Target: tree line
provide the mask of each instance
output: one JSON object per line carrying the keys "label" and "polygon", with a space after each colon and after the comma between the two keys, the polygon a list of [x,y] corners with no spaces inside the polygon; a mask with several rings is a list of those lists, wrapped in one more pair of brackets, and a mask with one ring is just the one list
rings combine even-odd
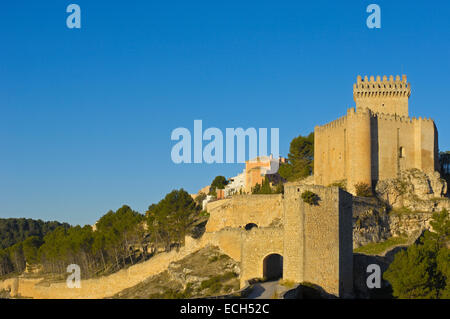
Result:
{"label": "tree line", "polygon": [[66,223],[62,223],[54,221],[45,222],[41,220],[37,220],[21,218],[0,218],[0,249],[4,249],[24,240],[28,237],[33,236],[37,236],[42,238],[46,234],[61,226],[68,229],[70,225]]}
{"label": "tree line", "polygon": [[146,259],[159,250],[167,251],[184,243],[184,235],[188,234],[193,228],[196,220],[202,216],[201,208],[185,190],[181,189],[170,192],[159,203],[150,205],[145,214],[132,210],[129,206],[125,205],[115,211],[109,211],[98,220],[94,227],[89,225],[68,227],[64,225],[59,225],[51,231],[30,236],[8,247],[0,249],[0,276],[11,273],[20,273],[24,271],[27,264],[40,266],[43,273],[66,273],[66,269],[69,264],[76,264],[80,266],[82,277],[86,278],[98,275],[110,273],[137,262]]}

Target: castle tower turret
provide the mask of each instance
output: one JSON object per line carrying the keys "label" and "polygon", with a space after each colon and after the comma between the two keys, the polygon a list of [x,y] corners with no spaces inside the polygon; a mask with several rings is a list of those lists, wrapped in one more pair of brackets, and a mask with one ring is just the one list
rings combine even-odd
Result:
{"label": "castle tower turret", "polygon": [[349,154],[347,163],[347,188],[351,193],[355,194],[355,185],[359,183],[364,183],[372,187],[371,154],[371,130],[370,111],[367,109],[354,111],[354,109],[350,109],[348,113],[348,154]]}
{"label": "castle tower turret", "polygon": [[392,75],[388,78],[384,75],[382,80],[379,75],[375,79],[372,75],[369,80],[367,76],[363,79],[358,74],[357,81],[353,87],[353,96],[356,104],[356,108],[362,110],[367,108],[377,113],[391,114],[401,116],[408,116],[408,100],[411,93],[410,85],[407,81],[406,74],[401,77],[397,75],[395,79]]}

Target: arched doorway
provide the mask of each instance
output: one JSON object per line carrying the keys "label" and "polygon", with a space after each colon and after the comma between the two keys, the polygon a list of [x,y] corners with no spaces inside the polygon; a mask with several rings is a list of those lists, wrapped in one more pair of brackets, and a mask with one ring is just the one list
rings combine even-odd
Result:
{"label": "arched doorway", "polygon": [[283,277],[283,258],[281,255],[277,254],[271,254],[267,256],[266,256],[263,261],[263,277],[268,280],[275,280]]}
{"label": "arched doorway", "polygon": [[257,224],[253,223],[249,223],[245,225],[245,230],[249,231],[250,230],[255,227],[258,227]]}

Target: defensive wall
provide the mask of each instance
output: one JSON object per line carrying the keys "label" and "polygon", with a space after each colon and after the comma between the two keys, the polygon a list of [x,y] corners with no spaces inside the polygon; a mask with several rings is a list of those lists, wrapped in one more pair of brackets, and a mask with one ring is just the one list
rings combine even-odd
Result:
{"label": "defensive wall", "polygon": [[274,194],[270,195],[236,195],[229,199],[212,202],[207,204],[207,210],[210,215],[206,228],[206,232],[214,232],[227,227],[236,228],[243,228],[249,223],[254,223],[258,225],[258,227],[266,227],[270,225],[274,219],[282,219],[282,200],[283,198],[281,194]]}
{"label": "defensive wall", "polygon": [[[339,296],[347,296],[352,292],[352,196],[336,187],[295,184],[286,184],[284,195],[244,195],[211,203],[210,219],[206,227],[207,231],[198,239],[186,237],[184,246],[178,251],[157,254],[147,261],[137,264],[105,277],[81,280],[81,288],[68,288],[65,282],[45,283],[42,279],[15,278],[0,282],[0,289],[9,289],[13,296],[19,296],[37,298],[105,298],[113,295],[167,269],[171,262],[177,261],[210,244],[219,247],[222,252],[241,263],[240,279],[242,287],[246,280],[265,277],[269,273],[279,271],[282,278],[297,282],[308,281],[319,285],[329,293]],[[317,196],[317,203],[313,205],[304,202],[300,195],[307,190],[314,192]],[[272,256],[279,256],[274,265]],[[252,229],[244,227],[249,224],[255,225]]]}

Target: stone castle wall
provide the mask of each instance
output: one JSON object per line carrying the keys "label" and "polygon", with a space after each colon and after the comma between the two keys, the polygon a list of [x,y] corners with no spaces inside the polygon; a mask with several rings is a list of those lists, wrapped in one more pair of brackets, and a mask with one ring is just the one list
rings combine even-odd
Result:
{"label": "stone castle wall", "polygon": [[[319,285],[328,292],[336,295],[343,296],[351,294],[352,288],[352,269],[353,261],[352,232],[352,196],[336,187],[327,188],[318,186],[304,185],[295,185],[285,186],[284,223],[285,227],[284,238],[284,250],[285,262],[283,278],[297,282],[308,281]],[[301,194],[308,190],[317,194],[319,199],[317,205],[311,205],[301,200]]]}
{"label": "stone castle wall", "polygon": [[93,299],[109,297],[114,295],[143,281],[149,277],[160,273],[166,270],[170,263],[180,260],[189,255],[207,246],[217,246],[226,254],[235,260],[240,262],[241,256],[241,238],[244,231],[240,229],[225,229],[218,232],[210,233],[206,233],[201,238],[197,240],[187,236],[185,240],[185,245],[178,251],[174,250],[169,252],[160,253],[146,261],[121,270],[113,274],[99,278],[85,279],[81,281],[81,288],[68,288],[65,282],[56,282],[44,284],[43,278],[28,278],[18,277],[0,281],[0,290],[4,289],[10,291],[13,297],[18,296],[40,299]]}
{"label": "stone castle wall", "polygon": [[282,256],[284,255],[283,245],[284,229],[280,227],[272,227],[268,228],[254,228],[244,234],[242,242],[241,265],[241,269],[240,284],[243,288],[246,280],[257,278],[263,278],[263,262],[265,257],[272,254],[278,254]]}
{"label": "stone castle wall", "polygon": [[254,223],[260,227],[266,227],[270,225],[274,219],[282,217],[282,194],[276,194],[274,195],[236,195],[229,199],[212,202],[207,204],[207,210],[210,214],[209,220],[206,226],[206,232],[215,232],[227,227],[236,228],[243,228],[249,223]]}

